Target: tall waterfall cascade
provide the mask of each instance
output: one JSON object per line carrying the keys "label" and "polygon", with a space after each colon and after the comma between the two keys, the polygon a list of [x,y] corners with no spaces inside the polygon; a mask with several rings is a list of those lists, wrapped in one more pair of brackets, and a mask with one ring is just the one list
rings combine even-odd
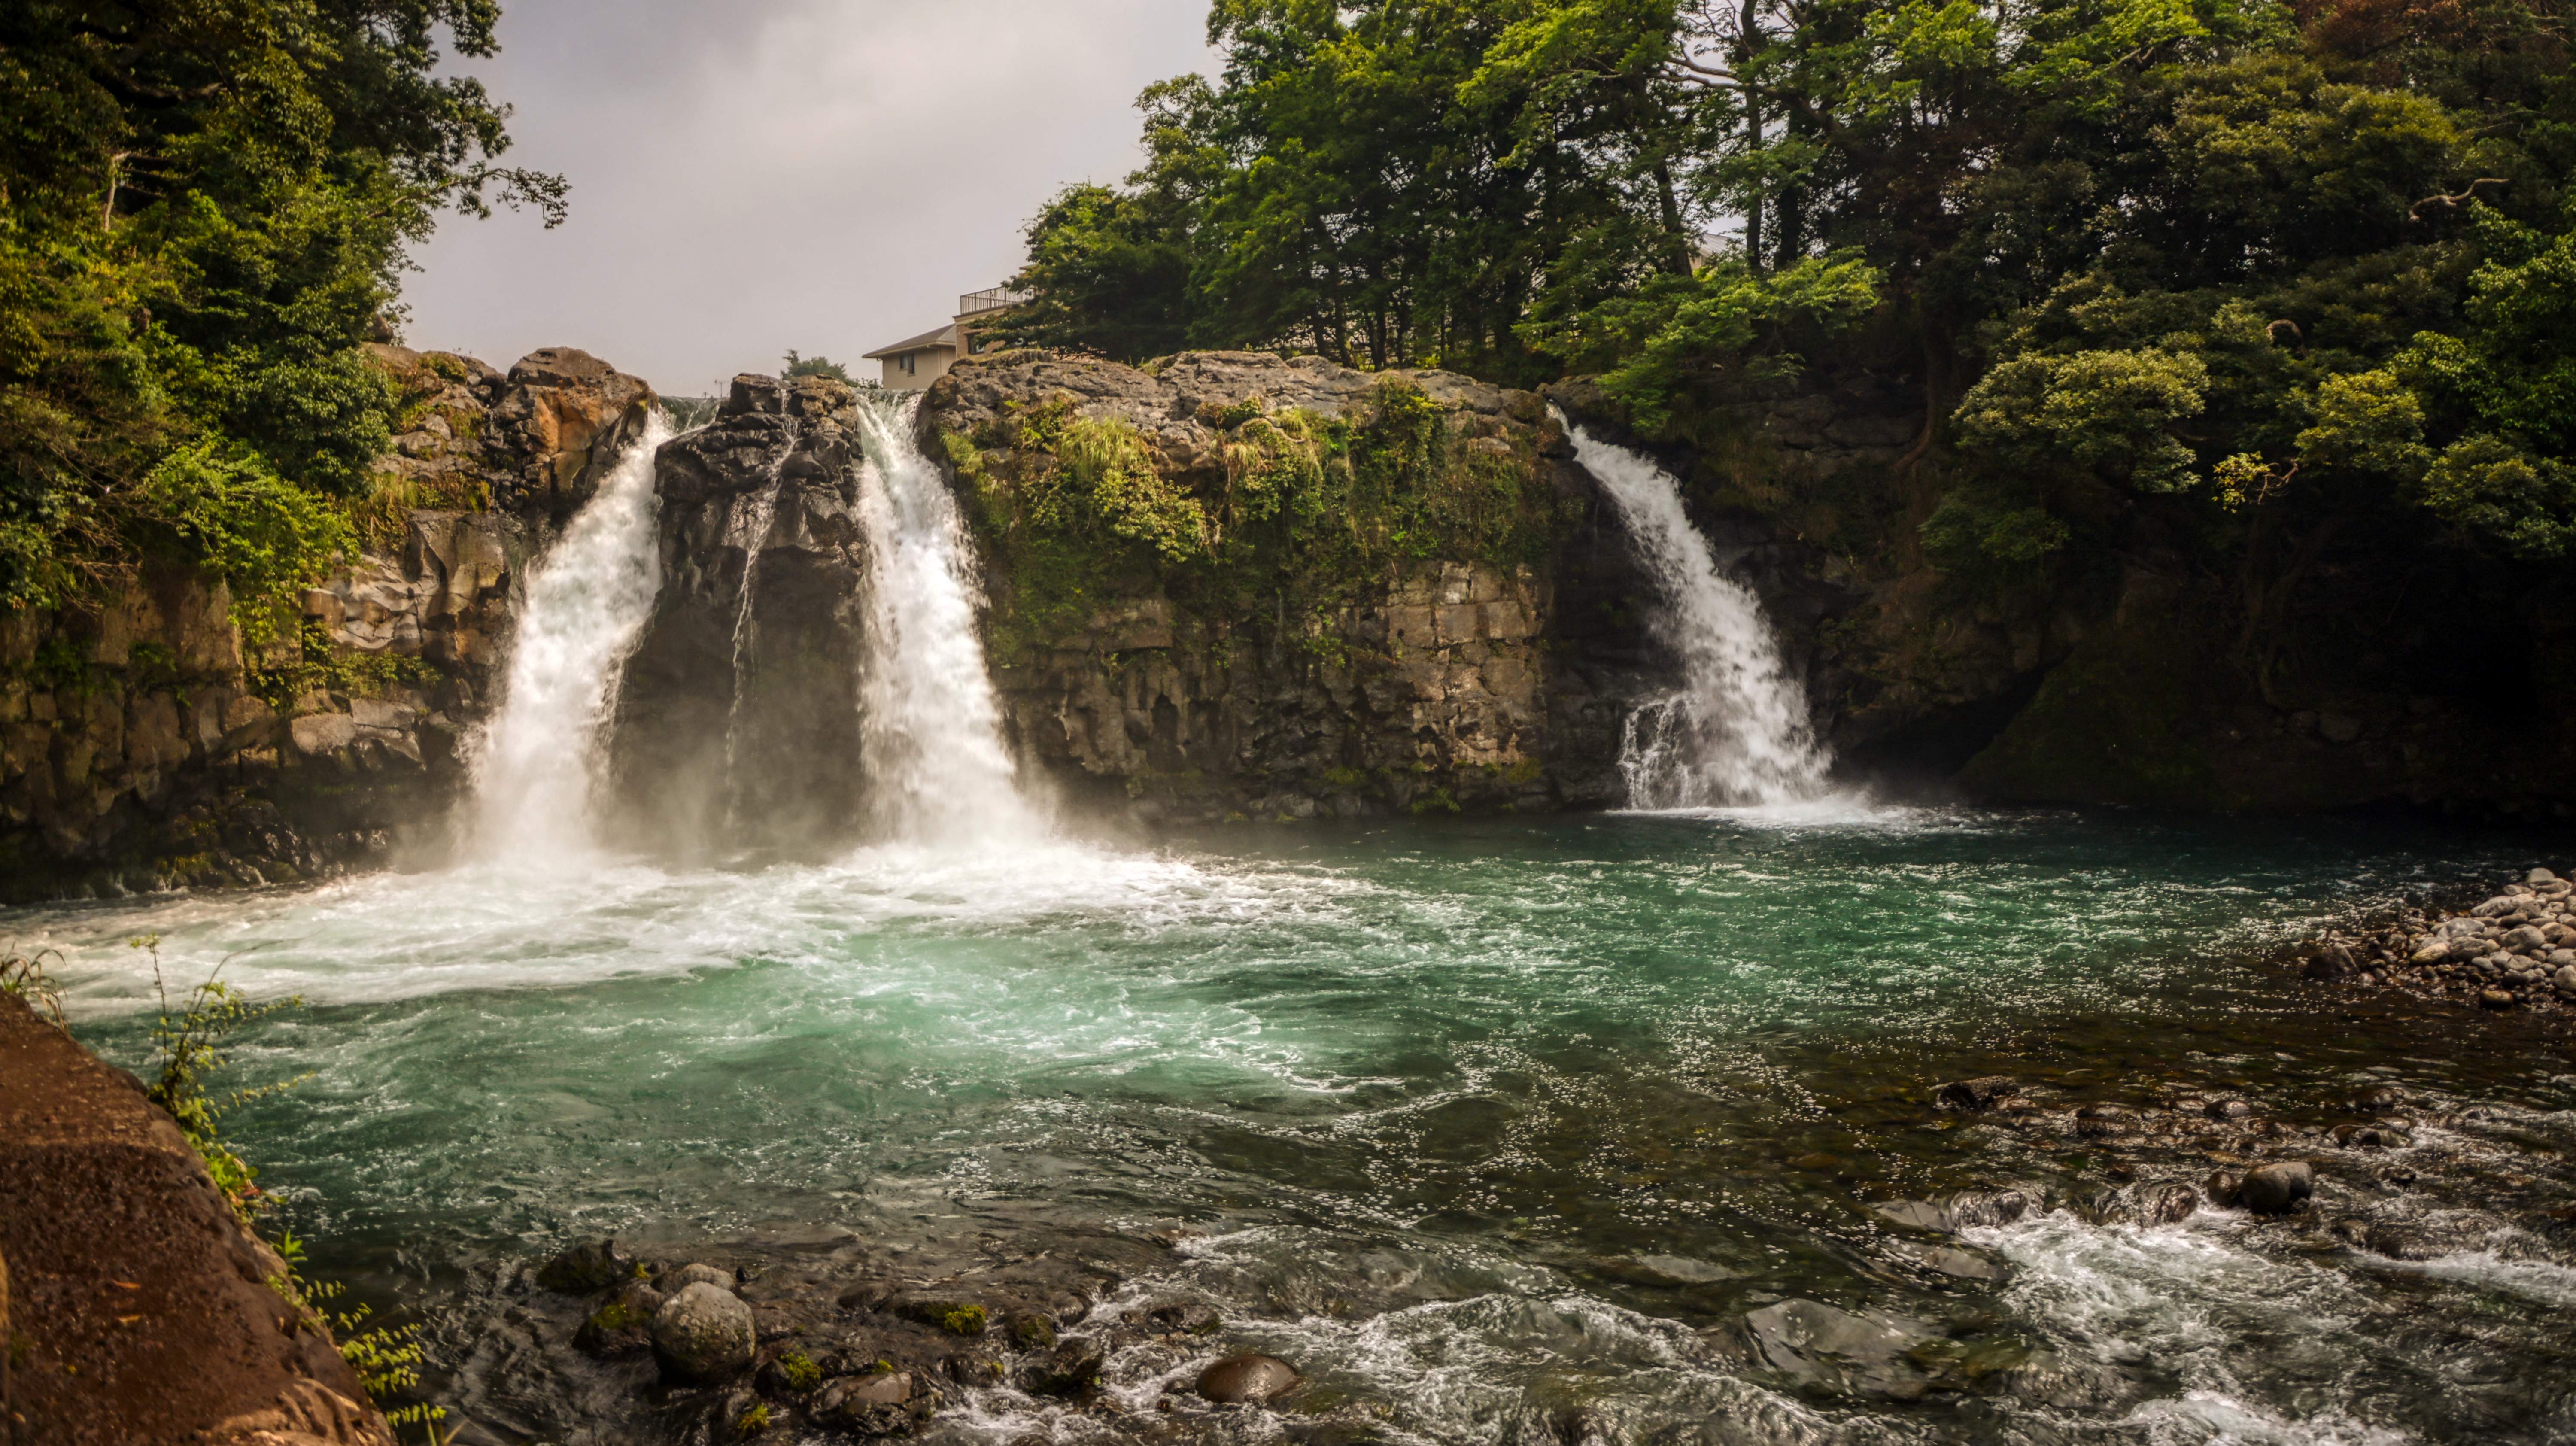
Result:
{"label": "tall waterfall cascade", "polygon": [[1649,459],[1594,437],[1559,414],[1580,463],[1611,498],[1660,597],[1653,629],[1679,656],[1683,674],[1677,690],[1639,706],[1625,722],[1619,763],[1632,808],[1665,809],[1787,804],[1813,799],[1825,791],[1829,757],[1813,735],[1803,687],[1786,669],[1758,597],[1717,565],[1706,539],[1688,519],[1676,479]]}
{"label": "tall waterfall cascade", "polygon": [[992,841],[1038,836],[1045,828],[1022,790],[1016,765],[1003,739],[1000,707],[989,674],[977,620],[984,601],[964,520],[944,478],[914,442],[913,411],[920,399],[862,392],[858,423],[865,455],[858,505],[870,552],[866,670],[861,684],[863,752],[882,832],[896,841],[919,843]]}
{"label": "tall waterfall cascade", "polygon": [[477,739],[471,766],[474,788],[473,848],[489,858],[539,863],[587,853],[594,847],[592,802],[602,765],[618,670],[652,611],[661,576],[656,541],[655,454],[673,431],[658,410],[530,576],[500,706]]}

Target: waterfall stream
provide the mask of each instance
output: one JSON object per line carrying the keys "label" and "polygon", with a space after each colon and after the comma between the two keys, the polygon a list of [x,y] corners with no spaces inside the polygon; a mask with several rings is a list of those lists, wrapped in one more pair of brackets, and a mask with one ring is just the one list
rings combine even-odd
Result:
{"label": "waterfall stream", "polygon": [[1756,595],[1717,566],[1706,539],[1688,519],[1675,477],[1642,456],[1592,436],[1559,414],[1582,465],[1609,494],[1662,598],[1653,623],[1657,634],[1680,655],[1681,687],[1637,708],[1626,721],[1619,764],[1634,808],[1658,809],[1783,804],[1811,800],[1823,791],[1829,758],[1813,737],[1803,688],[1786,670]]}
{"label": "waterfall stream", "polygon": [[858,503],[871,554],[866,673],[862,684],[863,746],[883,833],[903,842],[957,842],[1036,837],[1045,831],[1020,787],[1014,762],[1002,739],[999,708],[976,625],[982,597],[962,516],[939,470],[917,449],[911,425],[918,398],[861,392],[859,422],[866,457]]}
{"label": "waterfall stream", "polygon": [[592,849],[591,804],[618,669],[651,612],[660,580],[655,537],[655,454],[673,432],[659,411],[529,576],[501,705],[478,737],[472,767],[474,786],[473,844],[481,854],[521,862],[538,862],[580,855]]}

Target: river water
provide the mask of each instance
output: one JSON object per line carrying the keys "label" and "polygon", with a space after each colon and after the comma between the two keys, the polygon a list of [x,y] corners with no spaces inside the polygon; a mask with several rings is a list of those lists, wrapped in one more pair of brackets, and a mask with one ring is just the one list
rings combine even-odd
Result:
{"label": "river water", "polygon": [[[2359,824],[1820,808],[1238,830],[1142,844],[865,848],[838,864],[679,873],[613,862],[581,875],[479,866],[257,894],[86,904],[0,916],[9,939],[64,945],[80,1032],[112,1057],[139,1064],[148,932],[179,979],[213,967],[259,996],[303,995],[235,1052],[241,1084],[314,1076],[230,1120],[321,1268],[430,1327],[445,1395],[536,1440],[587,1440],[570,1353],[511,1344],[493,1281],[578,1237],[693,1243],[1067,1230],[1189,1233],[1134,1292],[1185,1292],[1221,1309],[1222,1340],[1291,1357],[1315,1382],[1290,1410],[1223,1426],[1246,1442],[1358,1409],[1389,1442],[2551,1441],[2576,1435],[2576,1243],[2547,1212],[2570,1201],[2576,1073],[2563,1032],[2288,980],[2228,956],[2351,903],[2527,866],[2547,841]],[[2282,1223],[2206,1208],[2175,1224],[2127,1224],[2096,1197],[2200,1177],[2259,1146],[2208,1135],[2107,1142],[1930,1108],[1943,1080],[2011,1073],[2061,1117],[2079,1103],[2242,1097],[2320,1164],[2319,1209]],[[1754,1326],[1796,1301],[1852,1314],[1902,1338],[1899,1363],[1763,1356]],[[947,1440],[1095,1439],[1093,1418],[991,1388],[932,1428]],[[2006,1186],[2045,1200],[2023,1220],[1940,1237],[1898,1227],[1873,1207]],[[2342,1148],[2319,1136],[2381,1084],[2403,1091],[2394,1146]],[[1118,1377],[1140,1412],[1177,1376]]]}
{"label": "river water", "polygon": [[[588,835],[586,798],[604,696],[650,596],[649,499],[630,464],[530,583],[525,652],[485,753],[474,863],[261,893],[143,899],[0,913],[0,943],[57,949],[79,1031],[110,1057],[144,1066],[153,968],[304,1003],[263,1019],[231,1053],[243,1087],[307,1078],[226,1118],[314,1265],[429,1345],[428,1387],[496,1442],[699,1441],[707,1407],[652,1391],[650,1366],[588,1363],[523,1267],[603,1234],[674,1260],[827,1250],[1089,1260],[1114,1246],[1123,1281],[1077,1328],[1112,1336],[1152,1301],[1192,1299],[1223,1322],[1203,1341],[1117,1348],[1099,1399],[1081,1407],[974,1384],[928,1430],[946,1442],[1658,1443],[2547,1441],[2576,1439],[2576,1064],[2564,1026],[2302,984],[2248,956],[2341,911],[2566,861],[2569,841],[2381,824],[1890,808],[1833,793],[1755,602],[1692,531],[1672,478],[1630,454],[1578,437],[1664,583],[1682,687],[1628,743],[1640,801],[1760,804],[1542,819],[1396,820],[1084,842],[1043,824],[999,743],[963,534],[898,402],[869,397],[859,491],[871,542],[867,762],[890,801],[840,861],[673,870]],[[2294,1156],[2320,1172],[2314,1207],[2282,1220],[2166,1205],[2214,1171]],[[1178,1395],[1209,1357],[1248,1347],[1291,1358],[1310,1381],[1282,1410],[1207,1414]],[[2013,1076],[2018,1110],[1936,1109],[1946,1081]]]}

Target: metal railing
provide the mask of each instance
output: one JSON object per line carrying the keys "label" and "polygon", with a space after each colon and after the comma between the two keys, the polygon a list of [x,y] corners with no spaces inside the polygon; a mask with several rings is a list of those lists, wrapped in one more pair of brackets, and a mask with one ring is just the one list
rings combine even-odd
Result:
{"label": "metal railing", "polygon": [[1003,286],[961,295],[956,315],[961,317],[1006,308],[1028,300],[1028,293]]}

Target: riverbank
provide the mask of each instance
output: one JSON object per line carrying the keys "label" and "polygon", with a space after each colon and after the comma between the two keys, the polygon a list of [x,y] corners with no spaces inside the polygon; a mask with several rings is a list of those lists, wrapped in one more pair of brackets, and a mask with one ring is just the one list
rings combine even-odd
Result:
{"label": "riverbank", "polygon": [[179,1441],[215,1446],[391,1446],[395,1437],[327,1332],[281,1292],[289,1264],[236,1219],[195,1150],[133,1077],[100,1061],[11,993],[0,998],[0,1214],[0,1339],[8,1342],[0,1378],[0,1420],[15,1432],[13,1446],[116,1446]]}
{"label": "riverbank", "polygon": [[2550,869],[2536,866],[2473,905],[2449,908],[2427,905],[2398,906],[2374,917],[2357,918],[2292,947],[2288,955],[2308,980],[2393,988],[2421,996],[2466,1001],[2493,1010],[2521,1009],[2557,1014],[2576,1010],[2576,886]]}

